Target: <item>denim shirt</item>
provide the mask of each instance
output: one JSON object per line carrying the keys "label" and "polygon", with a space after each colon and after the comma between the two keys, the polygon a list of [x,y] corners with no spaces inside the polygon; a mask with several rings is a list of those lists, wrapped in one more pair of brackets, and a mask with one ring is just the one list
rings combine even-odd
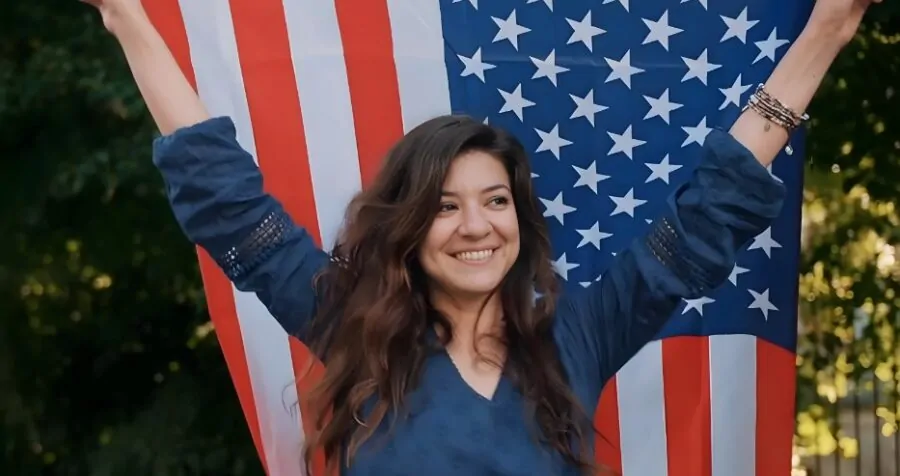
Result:
{"label": "denim shirt", "polygon": [[[599,281],[586,288],[564,293],[559,299],[552,329],[561,362],[573,391],[588,414],[593,416],[603,385],[660,330],[682,299],[702,297],[727,279],[734,265],[736,253],[773,221],[781,211],[786,189],[729,133],[715,129],[707,136],[699,163],[689,180],[673,192],[648,234],[636,238],[614,260]],[[162,174],[173,213],[189,241],[205,249],[239,290],[255,293],[287,332],[304,340],[306,327],[318,308],[311,278],[331,260],[304,229],[295,223],[276,199],[263,190],[263,176],[250,155],[237,144],[234,124],[228,117],[216,117],[154,140],[153,161]],[[560,457],[534,439],[523,396],[504,375],[492,399],[481,397],[464,382],[445,352],[427,358],[420,383],[408,396],[409,416],[397,423],[385,439],[381,428],[359,451],[352,466],[341,471],[348,475],[412,475],[577,474]]]}

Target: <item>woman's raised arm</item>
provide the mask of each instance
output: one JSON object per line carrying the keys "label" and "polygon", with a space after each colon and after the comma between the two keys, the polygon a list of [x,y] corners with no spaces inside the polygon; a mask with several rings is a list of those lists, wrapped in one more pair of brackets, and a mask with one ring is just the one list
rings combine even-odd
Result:
{"label": "woman's raised arm", "polygon": [[689,181],[674,192],[650,233],[633,241],[630,247],[619,254],[599,282],[580,293],[561,300],[554,331],[564,357],[578,374],[572,377],[594,384],[590,388],[598,394],[602,385],[659,332],[682,300],[705,296],[727,279],[734,265],[736,255],[752,238],[765,230],[780,213],[785,194],[784,185],[774,179],[765,169],[785,146],[791,129],[796,126],[831,64],[856,30],[864,13],[873,0],[817,0],[812,15],[805,28],[751,102],[758,101],[742,113],[729,131],[715,130],[707,137],[700,162]]}
{"label": "woman's raised arm", "polygon": [[163,39],[148,18],[140,0],[82,0],[97,8],[101,13],[105,27],[110,31],[120,44],[139,90],[158,128],[163,135],[168,135],[180,128],[187,127],[209,119],[210,115],[178,65]]}
{"label": "woman's raised arm", "polygon": [[295,224],[276,199],[264,191],[263,178],[253,158],[237,143],[234,125],[228,117],[212,118],[180,69],[169,49],[147,16],[139,0],[85,0],[101,12],[105,26],[120,43],[142,96],[162,136],[153,142],[153,161],[162,174],[171,206],[178,223],[190,241],[206,250],[239,290],[255,293],[288,333],[299,336],[316,311],[317,296],[313,286],[314,277],[330,260],[304,229]]}

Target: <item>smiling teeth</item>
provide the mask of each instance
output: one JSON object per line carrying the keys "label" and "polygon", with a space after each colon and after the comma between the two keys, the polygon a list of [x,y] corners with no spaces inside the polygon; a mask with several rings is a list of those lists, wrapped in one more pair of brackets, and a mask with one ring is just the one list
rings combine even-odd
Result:
{"label": "smiling teeth", "polygon": [[459,253],[454,256],[461,261],[483,261],[488,259],[493,255],[493,250],[484,250],[480,251],[472,251]]}

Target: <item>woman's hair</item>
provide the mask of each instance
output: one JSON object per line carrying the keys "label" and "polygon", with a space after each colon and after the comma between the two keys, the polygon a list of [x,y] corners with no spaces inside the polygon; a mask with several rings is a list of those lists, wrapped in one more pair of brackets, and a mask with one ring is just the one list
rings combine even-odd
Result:
{"label": "woman's hair", "polygon": [[[505,324],[501,341],[507,346],[506,374],[523,394],[538,425],[543,441],[581,468],[592,469],[585,433],[592,430],[591,422],[570,391],[550,329],[559,286],[551,266],[551,246],[548,230],[532,189],[531,171],[525,150],[513,136],[468,117],[452,115],[431,119],[412,130],[391,149],[375,181],[351,201],[329,265],[317,278],[317,288],[321,290],[319,309],[310,329],[312,351],[326,364],[323,380],[305,397],[318,417],[304,453],[308,465],[315,450],[323,449],[330,467],[344,458],[346,465],[388,414],[400,419],[405,396],[417,385],[426,358],[437,349],[429,345],[428,328],[437,325],[443,346],[453,337],[449,320],[429,304],[428,281],[416,254],[439,210],[443,183],[454,158],[470,150],[484,151],[501,160],[508,172],[520,230],[520,254],[499,288]],[[543,297],[535,302],[534,291]]]}

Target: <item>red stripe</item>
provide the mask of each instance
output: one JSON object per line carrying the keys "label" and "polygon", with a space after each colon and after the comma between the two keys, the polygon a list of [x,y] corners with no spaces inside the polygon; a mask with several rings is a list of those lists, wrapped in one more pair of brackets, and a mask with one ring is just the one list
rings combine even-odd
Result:
{"label": "red stripe", "polygon": [[[237,46],[259,163],[264,175],[267,190],[281,201],[292,218],[304,227],[320,242],[320,236],[301,106],[299,98],[282,2],[277,0],[230,0]],[[289,338],[293,369],[305,369],[313,357],[308,348],[295,339]],[[318,373],[296,381],[298,395],[307,395],[320,376],[320,368]],[[313,434],[315,417],[301,406],[301,416],[305,434]],[[324,474],[324,461],[320,452],[313,464],[313,474]],[[297,448],[297,456],[301,459],[301,449]]]}
{"label": "red stripe", "polygon": [[622,474],[621,447],[616,377],[613,377],[606,385],[602,391],[594,417],[594,424],[599,433],[595,439],[595,452],[597,463],[610,468],[618,474]]}
{"label": "red stripe", "polygon": [[362,184],[366,187],[376,175],[384,156],[396,140],[403,136],[403,127],[399,89],[393,53],[393,43],[389,13],[386,0],[334,0],[342,40],[355,126]]}
{"label": "red stripe", "polygon": [[756,385],[757,419],[755,431],[756,443],[756,475],[762,476],[790,474],[795,417],[794,413],[796,376],[795,354],[761,339],[757,339],[757,368]]}
{"label": "red stripe", "polygon": [[[235,307],[232,286],[229,280],[206,252],[198,248],[198,257],[210,314],[230,373],[234,382],[240,403],[249,427],[253,441],[264,467],[267,471],[255,402],[247,363],[244,357],[245,351]],[[144,5],[150,19],[166,42],[180,68],[196,91],[197,87],[190,55],[189,43],[178,0],[145,1]]]}
{"label": "red stripe", "polygon": [[662,356],[668,464],[668,476],[711,476],[711,426],[709,344],[708,337],[671,337],[662,341]]}

